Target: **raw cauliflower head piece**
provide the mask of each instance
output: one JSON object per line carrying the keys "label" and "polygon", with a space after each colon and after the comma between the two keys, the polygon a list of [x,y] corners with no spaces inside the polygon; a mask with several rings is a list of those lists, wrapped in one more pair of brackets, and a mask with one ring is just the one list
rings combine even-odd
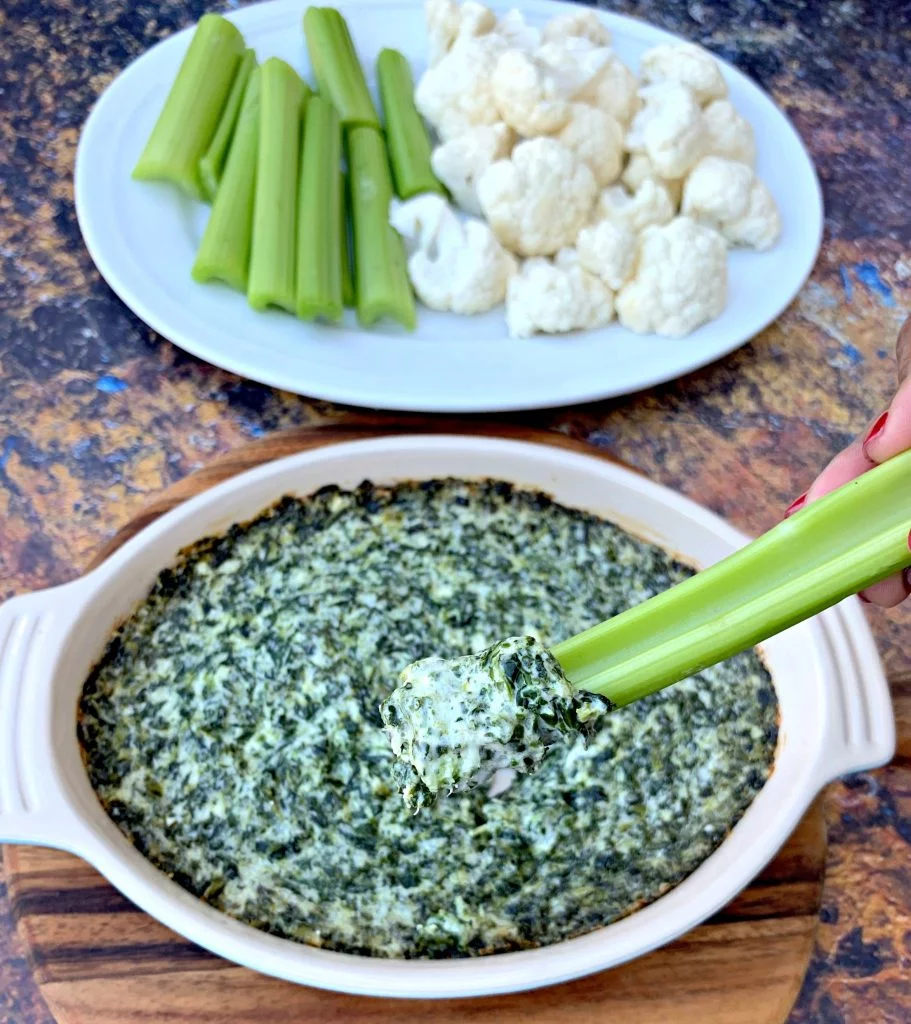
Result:
{"label": "raw cauliflower head piece", "polygon": [[477,197],[476,184],[482,173],[495,161],[509,156],[515,141],[515,133],[503,122],[491,125],[479,125],[435,148],[431,158],[432,168],[437,177],[446,187],[459,207],[467,213],[480,216],[482,211]]}
{"label": "raw cauliflower head piece", "polygon": [[417,108],[444,140],[454,138],[478,124],[493,124],[499,120],[493,100],[491,79],[499,57],[507,48],[506,41],[494,33],[476,37],[458,38],[453,47],[439,62],[424,73],[417,85],[414,98]]}
{"label": "raw cauliflower head piece", "polygon": [[518,49],[528,52],[534,52],[542,44],[542,33],[540,29],[527,23],[523,14],[517,9],[513,8],[499,19],[496,25],[496,32],[508,41],[510,48]]}
{"label": "raw cauliflower head piece", "polygon": [[682,205],[682,213],[718,229],[730,244],[766,249],[774,245],[780,233],[780,220],[776,205],[768,190],[748,165],[715,156],[708,156],[699,162],[685,182]]}
{"label": "raw cauliflower head piece", "polygon": [[487,224],[480,220],[470,219],[463,222],[453,216],[451,221],[445,221],[433,245],[418,249],[408,260],[409,275],[418,298],[429,308],[466,315],[486,312],[504,301],[509,280],[517,272],[517,260],[502,248]]}
{"label": "raw cauliflower head piece", "polygon": [[390,223],[403,240],[406,251],[410,254],[420,249],[428,249],[433,247],[441,233],[451,228],[452,221],[458,221],[445,198],[435,192],[422,194],[405,201],[394,198],[390,201],[389,216]]}
{"label": "raw cauliflower head piece", "polygon": [[616,292],[632,277],[637,250],[637,236],[626,223],[603,220],[580,231],[576,245],[579,264],[585,270],[599,278]]}
{"label": "raw cauliflower head piece", "polygon": [[683,179],[665,179],[658,174],[646,153],[634,153],[629,156],[620,178],[621,183],[631,192],[635,193],[646,180],[650,179],[655,181],[666,189],[676,209],[679,205],[682,197]]}
{"label": "raw cauliflower head piece", "polygon": [[579,102],[598,107],[616,118],[623,126],[627,125],[641,104],[638,95],[639,85],[631,70],[618,58],[608,46],[600,46],[583,37],[571,36],[562,40],[545,42],[537,52],[537,57],[565,82],[572,98]]}
{"label": "raw cauliflower head piece", "polygon": [[632,231],[637,234],[649,226],[666,224],[674,218],[675,206],[666,187],[657,180],[648,178],[644,180],[634,194],[630,195],[622,186],[616,185],[602,190],[595,207],[595,222],[604,219],[626,226]]}
{"label": "raw cauliflower head piece", "polygon": [[634,118],[626,139],[626,145],[629,152],[645,152],[658,174],[663,178],[672,179],[683,177],[708,151],[709,137],[701,109],[693,93],[688,87],[672,82],[649,86],[639,91],[646,105]]}
{"label": "raw cauliflower head piece", "polygon": [[583,38],[600,47],[609,46],[611,42],[611,34],[594,10],[582,8],[578,10],[557,15],[548,22],[543,31],[544,42],[561,42],[569,38]]}
{"label": "raw cauliflower head piece", "polygon": [[511,278],[507,289],[506,306],[507,325],[511,337],[526,338],[538,333],[553,334],[607,325],[613,317],[613,294],[601,280],[581,267],[574,250],[565,248],[552,260],[537,258],[525,260],[518,274]]}
{"label": "raw cauliflower head piece", "polygon": [[621,324],[638,333],[655,333],[669,337],[683,337],[721,314],[727,301],[727,247],[720,233],[681,215],[666,225],[647,227],[640,237],[635,274],[617,295],[616,308]]}
{"label": "raw cauliflower head piece", "polygon": [[740,115],[731,102],[727,98],[710,102],[702,111],[709,137],[709,153],[746,164],[751,167],[755,166],[756,150],[753,128],[746,119]]}
{"label": "raw cauliflower head piece", "polygon": [[558,131],[567,123],[570,115],[569,91],[564,83],[533,55],[517,49],[507,50],[499,57],[491,79],[492,96],[501,119],[523,137],[532,138]]}
{"label": "raw cauliflower head piece", "polygon": [[457,0],[425,0],[424,8],[426,29],[428,37],[428,63],[431,67],[438,63],[450,50],[458,34],[461,17],[460,6]]}
{"label": "raw cauliflower head piece", "polygon": [[523,256],[550,255],[573,243],[582,227],[587,223],[597,191],[593,174],[586,165],[578,161],[571,150],[555,139],[539,138],[519,143],[508,159],[495,162],[483,173],[477,184],[477,194],[484,215],[497,237],[510,251]]}
{"label": "raw cauliflower head piece", "polygon": [[745,213],[737,220],[729,221],[722,225],[722,233],[730,245],[744,246],[763,251],[775,245],[781,233],[781,220],[775,201],[765,184],[755,176],[750,191],[749,201]]}
{"label": "raw cauliflower head piece", "polygon": [[745,164],[714,156],[706,156],[694,167],[685,182],[682,203],[682,213],[719,228],[725,222],[739,219],[747,210],[754,175],[752,169]]}
{"label": "raw cauliflower head piece", "polygon": [[494,13],[484,6],[471,0],[461,4],[454,0],[425,0],[424,8],[426,25],[428,36],[428,63],[432,68],[451,50],[458,37],[467,38],[492,32],[497,24]]}
{"label": "raw cauliflower head piece", "polygon": [[640,76],[645,83],[673,82],[687,86],[701,105],[725,97],[728,91],[720,66],[711,54],[698,45],[690,43],[674,43],[655,46],[643,54],[640,65]]}
{"label": "raw cauliflower head piece", "polygon": [[569,120],[557,135],[558,140],[572,150],[578,159],[590,168],[599,187],[605,187],[617,179],[622,168],[624,153],[624,135],[622,127],[616,119],[604,111],[584,104],[572,103]]}
{"label": "raw cauliflower head piece", "polygon": [[571,98],[576,98],[591,85],[604,68],[613,58],[613,51],[608,47],[598,47],[585,38],[571,37],[558,42],[545,42],[540,46],[535,55],[537,61],[548,69],[549,73],[558,81],[563,91]]}

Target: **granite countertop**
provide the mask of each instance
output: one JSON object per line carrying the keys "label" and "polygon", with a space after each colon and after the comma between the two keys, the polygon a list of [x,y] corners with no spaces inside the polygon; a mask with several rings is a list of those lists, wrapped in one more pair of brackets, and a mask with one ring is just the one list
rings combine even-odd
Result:
{"label": "granite countertop", "polygon": [[[152,495],[220,452],[266,432],[304,423],[345,420],[351,411],[251,384],[187,356],[150,331],[117,300],[96,272],[80,239],[72,202],[72,170],[79,130],[94,99],[117,72],[151,43],[195,19],[206,9],[200,0],[78,3],[74,0],[7,0],[0,12],[0,413],[0,598],[75,577],[101,543]],[[911,94],[911,2],[859,0],[824,3],[813,0],[620,0],[609,5],[706,44],[761,82],[792,117],[820,169],[827,206],[826,236],[817,269],[792,308],[750,345],[715,366],[635,398],[516,418],[583,437],[709,506],[748,532],[770,527],[823,463],[882,409],[894,384],[893,341],[911,302],[911,135],[904,126]],[[905,1021],[911,1015],[911,767],[901,755],[890,767],[832,787],[827,802],[830,850],[817,953],[791,1021],[795,1022]],[[18,946],[4,892],[0,888],[0,1022],[49,1021]],[[908,611],[870,612],[893,688],[911,693],[911,634]]]}

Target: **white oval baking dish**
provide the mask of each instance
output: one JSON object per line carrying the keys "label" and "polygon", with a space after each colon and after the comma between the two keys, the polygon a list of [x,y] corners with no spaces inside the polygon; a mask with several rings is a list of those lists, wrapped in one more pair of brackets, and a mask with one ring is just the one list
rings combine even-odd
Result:
{"label": "white oval baking dish", "polygon": [[315,949],[265,934],[207,907],[146,861],[107,817],[89,785],[76,740],[75,713],[81,685],[113,629],[147,593],[159,571],[174,561],[181,548],[251,517],[285,494],[306,495],[329,483],[351,488],[366,478],[381,483],[446,476],[496,478],[547,491],[563,504],[594,511],[704,568],[744,543],[747,538],[692,502],[605,460],[547,446],[483,436],[401,436],[340,444],[279,460],[238,476],[190,500],[147,527],[97,569],[71,584],[13,599],[0,608],[0,841],[51,845],[83,856],[138,906],[184,936],[218,954],[259,971],[299,983],[376,996],[449,997],[501,993],[552,984],[627,961],[672,940],[711,915],[746,885],[776,853],[822,786],[839,775],[885,763],[894,753],[894,722],[887,687],[870,632],[855,599],[769,641],[763,648],[781,703],[781,731],[776,766],[770,779],[720,848],[670,893],[625,919],[581,937],[538,949],[478,958],[432,961],[375,959]]}

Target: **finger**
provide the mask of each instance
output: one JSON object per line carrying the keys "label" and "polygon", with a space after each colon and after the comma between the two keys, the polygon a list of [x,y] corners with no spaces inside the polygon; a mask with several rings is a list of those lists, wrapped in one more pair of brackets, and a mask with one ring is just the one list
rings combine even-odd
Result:
{"label": "finger", "polygon": [[812,502],[862,475],[876,464],[866,455],[861,439],[856,439],[852,444],[834,457],[814,482],[806,496],[806,503]]}
{"label": "finger", "polygon": [[864,449],[868,458],[876,463],[881,463],[911,448],[911,317],[904,322],[900,331],[896,348],[900,386],[887,410],[878,416],[869,429],[864,440]]}
{"label": "finger", "polygon": [[911,588],[907,573],[901,573],[873,585],[862,592],[862,596],[870,603],[886,608],[893,607],[902,603],[911,593]]}

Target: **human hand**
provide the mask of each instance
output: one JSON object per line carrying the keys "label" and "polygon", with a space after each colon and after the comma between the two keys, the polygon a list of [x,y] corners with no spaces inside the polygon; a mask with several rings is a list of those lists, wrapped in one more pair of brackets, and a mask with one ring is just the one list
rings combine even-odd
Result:
{"label": "human hand", "polygon": [[[898,389],[887,410],[879,414],[866,431],[847,448],[835,456],[814,482],[807,492],[794,501],[785,513],[785,517],[792,515],[806,505],[858,477],[875,466],[911,448],[911,316],[904,321],[899,333],[896,346],[898,369]],[[884,607],[891,607],[899,604],[911,594],[911,569],[874,585],[860,594],[865,601]]]}

